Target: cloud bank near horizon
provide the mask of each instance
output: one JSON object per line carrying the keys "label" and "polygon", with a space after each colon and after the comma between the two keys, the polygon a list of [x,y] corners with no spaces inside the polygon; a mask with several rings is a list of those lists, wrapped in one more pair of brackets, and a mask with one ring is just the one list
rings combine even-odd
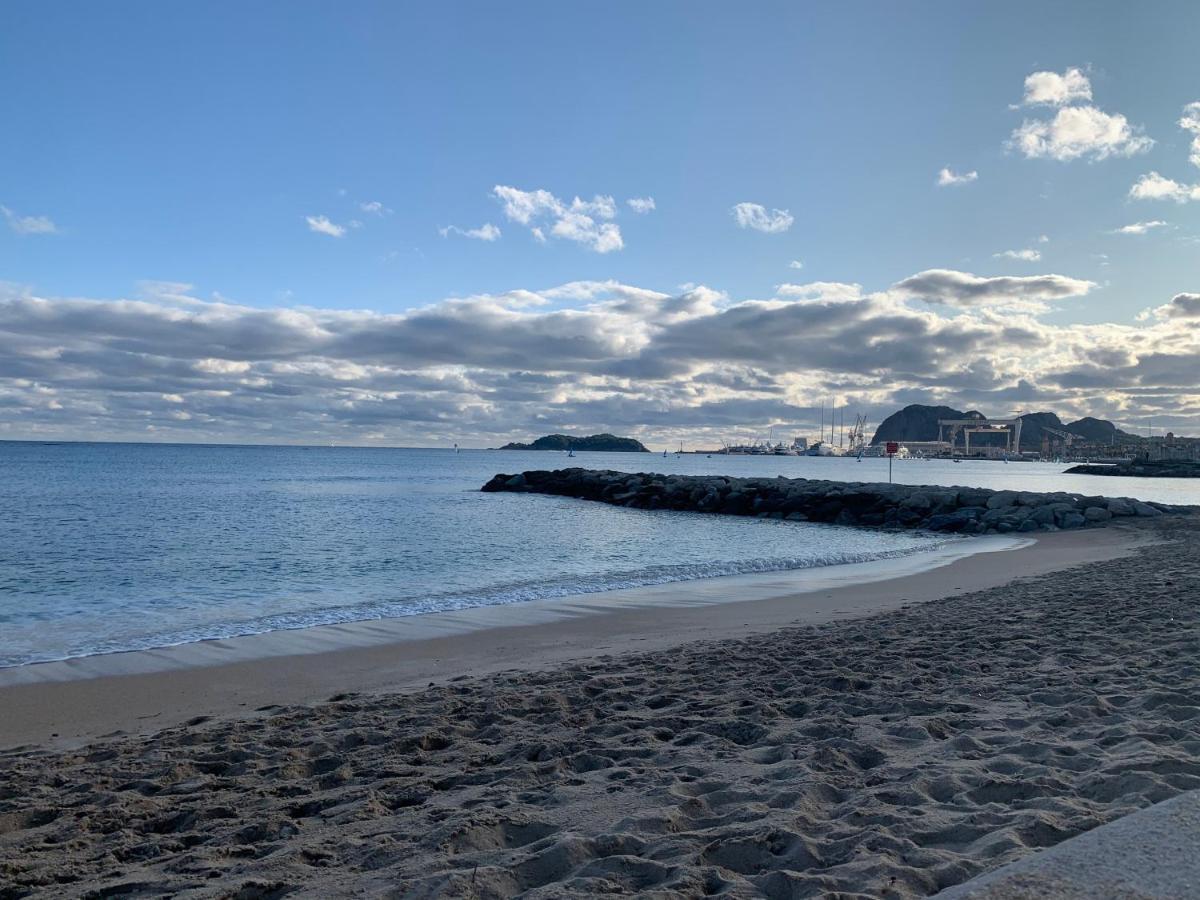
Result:
{"label": "cloud bank near horizon", "polygon": [[1128,422],[1147,416],[1182,433],[1200,432],[1200,311],[1195,293],[1150,299],[1137,323],[1056,324],[1045,313],[1097,291],[1093,282],[1055,274],[989,277],[947,269],[921,271],[873,294],[852,283],[781,284],[770,298],[735,299],[703,286],[672,294],[606,280],[449,299],[400,314],[309,308],[265,308],[195,299],[187,285],[147,284],[140,299],[56,299],[13,287],[0,291],[0,437],[319,442],[493,444],[505,438],[557,431],[615,431],[658,440],[715,441],[740,429],[761,433],[772,427],[805,429],[823,397],[881,414],[909,402],[943,403],[1007,414],[1016,409],[1052,409],[1064,415],[1098,415]]}

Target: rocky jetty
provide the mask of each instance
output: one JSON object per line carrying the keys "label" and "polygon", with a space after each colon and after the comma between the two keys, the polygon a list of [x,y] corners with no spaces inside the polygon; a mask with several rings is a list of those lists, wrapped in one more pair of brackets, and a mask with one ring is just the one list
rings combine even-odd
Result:
{"label": "rocky jetty", "polygon": [[1184,461],[1159,461],[1135,460],[1127,463],[1107,464],[1080,464],[1066,470],[1066,474],[1084,474],[1106,476],[1151,477],[1166,478],[1200,478],[1200,462]]}
{"label": "rocky jetty", "polygon": [[569,468],[496,475],[481,489],[486,492],[518,492],[560,495],[643,509],[671,509],[827,523],[970,534],[1021,533],[1100,526],[1116,518],[1157,517],[1167,513],[1190,513],[1194,509],[1140,501],[1129,498],[1109,498],[1062,492],[1040,493],[975,488],[847,482],[802,479],[672,475]]}

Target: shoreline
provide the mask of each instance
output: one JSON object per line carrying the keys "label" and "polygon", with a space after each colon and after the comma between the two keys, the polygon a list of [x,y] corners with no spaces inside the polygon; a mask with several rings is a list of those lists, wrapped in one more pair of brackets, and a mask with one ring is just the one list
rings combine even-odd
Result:
{"label": "shoreline", "polygon": [[935,548],[865,561],[682,579],[623,588],[613,588],[527,600],[483,604],[463,608],[308,625],[185,641],[157,646],[91,653],[0,667],[0,689],[16,685],[157,672],[409,642],[492,628],[548,623],[566,617],[603,614],[651,606],[699,606],[804,594],[845,585],[887,580],[935,569],[975,554],[1010,551],[1031,543],[1032,538],[988,536],[969,540],[951,537]]}
{"label": "shoreline", "polygon": [[699,640],[730,639],[796,625],[814,625],[870,615],[966,592],[1001,586],[1017,576],[1037,575],[1130,554],[1151,539],[1150,531],[1131,526],[1014,538],[975,538],[924,553],[872,562],[680,582],[572,597],[342,625],[332,625],[14,667],[0,671],[0,749],[32,745],[69,748],[103,737],[153,732],[201,717],[244,717],[262,713],[260,708],[320,702],[338,694],[410,691],[463,677],[541,670],[561,664],[636,651],[660,650]]}
{"label": "shoreline", "polygon": [[[308,624],[126,649],[83,653],[73,656],[0,666],[0,688],[18,684],[160,671],[287,655],[304,654],[414,640],[512,624],[532,624],[568,615],[599,613],[626,606],[687,604],[690,596],[696,605],[769,597],[784,593],[805,593],[850,581],[874,581],[938,567],[963,556],[1015,548],[1029,539],[1016,536],[971,541],[942,535],[939,545],[858,562],[828,563],[802,567],[684,578],[626,587],[614,587],[525,600],[496,602],[443,610]],[[675,587],[712,584],[681,595]]]}
{"label": "shoreline", "polygon": [[[1200,520],[1057,534],[1011,552],[979,554],[912,576],[800,595],[701,606],[651,607],[377,647],[148,674],[13,687],[3,697],[33,690],[47,709],[70,700],[76,714],[134,719],[129,730],[83,749],[28,746],[0,752],[0,872],[30,896],[169,895],[207,900],[230,896],[581,897],[651,893],[663,895],[926,897],[1200,786],[1200,672]],[[142,720],[133,714],[146,688],[156,691],[157,713]],[[162,727],[198,702],[214,710]],[[253,695],[276,701],[251,712]],[[329,696],[339,678],[351,688]]]}

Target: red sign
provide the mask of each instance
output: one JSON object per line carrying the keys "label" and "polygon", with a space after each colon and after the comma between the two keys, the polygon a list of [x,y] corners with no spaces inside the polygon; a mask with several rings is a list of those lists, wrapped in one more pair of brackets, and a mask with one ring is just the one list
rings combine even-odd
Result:
{"label": "red sign", "polygon": [[890,441],[886,443],[886,453],[890,456],[897,454],[899,449],[899,445],[898,442]]}

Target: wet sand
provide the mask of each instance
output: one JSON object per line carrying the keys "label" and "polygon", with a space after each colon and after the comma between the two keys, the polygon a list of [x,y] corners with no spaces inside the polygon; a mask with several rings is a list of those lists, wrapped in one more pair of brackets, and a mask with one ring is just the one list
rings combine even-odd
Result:
{"label": "wet sand", "polygon": [[[625,608],[397,643],[86,680],[45,681],[0,689],[4,742],[43,745],[6,751],[0,769],[0,884],[44,896],[81,896],[95,888],[195,896],[563,897],[618,894],[801,897],[839,891],[880,897],[923,896],[1200,783],[1200,525],[1182,519],[1048,537],[1027,548],[975,556],[904,578],[733,603]],[[102,729],[136,731],[75,750],[65,747]]]}

